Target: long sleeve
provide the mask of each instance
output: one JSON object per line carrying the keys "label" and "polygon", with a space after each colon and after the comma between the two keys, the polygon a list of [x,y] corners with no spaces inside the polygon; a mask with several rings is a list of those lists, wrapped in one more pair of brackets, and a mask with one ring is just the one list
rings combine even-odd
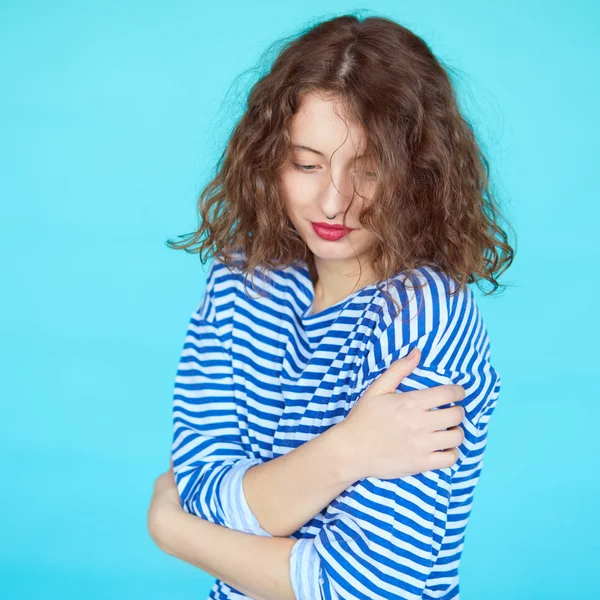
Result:
{"label": "long sleeve", "polygon": [[235,403],[231,354],[226,343],[226,324],[222,322],[216,306],[217,293],[215,287],[225,266],[213,259],[208,271],[206,288],[199,304],[191,315],[176,375],[173,397],[173,429],[172,452],[174,475],[184,510],[208,521],[241,531],[258,535],[271,536],[260,525],[249,508],[242,487],[242,478],[247,469],[262,462],[261,458],[248,456],[243,447]]}
{"label": "long sleeve", "polygon": [[421,328],[414,322],[412,328],[399,317],[380,335],[366,358],[352,398],[356,401],[372,382],[396,360],[405,356],[417,345],[423,353],[420,365],[396,388],[399,393],[451,383],[465,387],[466,397],[461,402],[466,411],[462,425],[466,436],[459,449],[459,459],[452,467],[427,471],[411,476],[386,480],[370,477],[358,481],[343,492],[325,510],[322,526],[314,537],[302,537],[293,545],[290,563],[290,574],[294,591],[299,600],[337,599],[342,600],[373,600],[416,599],[427,597],[427,583],[441,546],[447,528],[453,476],[474,450],[480,455],[488,421],[500,392],[500,378],[489,362],[489,347],[485,330],[470,290],[466,288],[443,311],[439,305],[431,311],[439,316],[429,320],[431,327]]}

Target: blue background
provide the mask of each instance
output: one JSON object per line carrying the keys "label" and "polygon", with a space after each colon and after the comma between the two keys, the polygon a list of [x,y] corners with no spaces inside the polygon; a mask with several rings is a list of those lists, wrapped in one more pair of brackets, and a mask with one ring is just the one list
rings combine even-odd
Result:
{"label": "blue background", "polygon": [[0,211],[2,273],[0,427],[3,484],[0,499],[0,597],[57,599],[206,598],[214,577],[159,551],[146,530],[146,516],[154,480],[169,467],[172,386],[188,320],[204,289],[205,271],[197,256],[169,250],[164,241],[196,228],[196,196],[209,179],[263,50],[273,41],[318,21],[360,8],[398,21],[426,39],[437,55],[461,73],[459,93],[467,116],[474,122],[492,167],[493,185],[519,235],[516,261],[500,281],[510,287],[499,296],[485,297],[474,287],[492,342],[492,360],[503,379],[502,394],[491,424],[483,472],[477,489],[461,563],[462,600],[593,598],[599,554],[597,425],[600,419],[596,381],[598,373],[598,245],[598,108],[599,10],[594,2],[509,1],[319,2],[120,2],[104,0],[95,2],[3,2],[0,6]]}

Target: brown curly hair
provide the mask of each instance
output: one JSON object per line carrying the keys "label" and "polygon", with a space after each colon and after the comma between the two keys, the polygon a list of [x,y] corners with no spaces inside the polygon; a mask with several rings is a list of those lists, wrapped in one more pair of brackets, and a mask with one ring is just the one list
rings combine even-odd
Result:
{"label": "brown curly hair", "polygon": [[[502,218],[489,186],[489,165],[477,142],[472,127],[461,114],[448,73],[422,38],[396,22],[382,17],[359,18],[351,13],[323,21],[285,42],[269,71],[251,87],[245,112],[237,124],[217,164],[217,174],[202,191],[198,202],[200,226],[182,242],[167,241],[168,247],[198,254],[215,254],[232,269],[239,268],[254,278],[255,268],[278,269],[305,259],[314,273],[312,253],[292,224],[283,207],[279,172],[293,157],[288,125],[308,92],[332,95],[339,99],[348,115],[366,131],[366,154],[379,173],[376,191],[359,215],[360,224],[375,234],[377,241],[372,249],[371,267],[383,282],[401,272],[412,278],[413,269],[431,262],[457,282],[456,294],[468,283],[488,280],[493,284],[492,294],[500,285],[496,278],[512,264],[515,253],[498,221]],[[242,249],[242,262],[232,255]]]}

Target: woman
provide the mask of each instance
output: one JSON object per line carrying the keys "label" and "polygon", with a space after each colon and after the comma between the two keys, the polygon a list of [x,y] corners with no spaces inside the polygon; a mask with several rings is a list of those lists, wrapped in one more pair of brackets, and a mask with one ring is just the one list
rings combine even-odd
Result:
{"label": "woman", "polygon": [[469,284],[486,278],[497,288],[496,276],[510,265],[514,254],[496,220],[501,216],[488,188],[487,165],[469,126],[459,112],[449,77],[422,39],[391,20],[342,16],[319,24],[285,46],[268,73],[251,90],[246,111],[230,139],[221,169],[199,198],[201,225],[187,242],[170,246],[199,253],[213,249],[205,294],[192,315],[175,383],[172,470],[157,480],[148,522],[154,539],[165,550],[218,577],[209,598],[322,599],[459,598],[458,566],[475,485],[481,470],[489,420],[500,393],[500,377],[490,363],[490,343]]}

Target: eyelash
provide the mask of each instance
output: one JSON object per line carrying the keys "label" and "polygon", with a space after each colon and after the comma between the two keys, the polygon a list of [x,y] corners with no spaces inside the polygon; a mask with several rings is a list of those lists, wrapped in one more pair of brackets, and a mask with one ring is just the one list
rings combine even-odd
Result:
{"label": "eyelash", "polygon": [[[297,163],[293,163],[294,168],[302,172],[311,172],[315,170],[316,165],[302,165]],[[308,168],[306,167],[312,167],[314,168]]]}
{"label": "eyelash", "polygon": [[[316,169],[317,165],[302,165],[294,162],[293,164],[294,168],[302,172],[308,173],[309,172],[314,172]],[[371,172],[369,176],[377,177],[376,173]]]}

